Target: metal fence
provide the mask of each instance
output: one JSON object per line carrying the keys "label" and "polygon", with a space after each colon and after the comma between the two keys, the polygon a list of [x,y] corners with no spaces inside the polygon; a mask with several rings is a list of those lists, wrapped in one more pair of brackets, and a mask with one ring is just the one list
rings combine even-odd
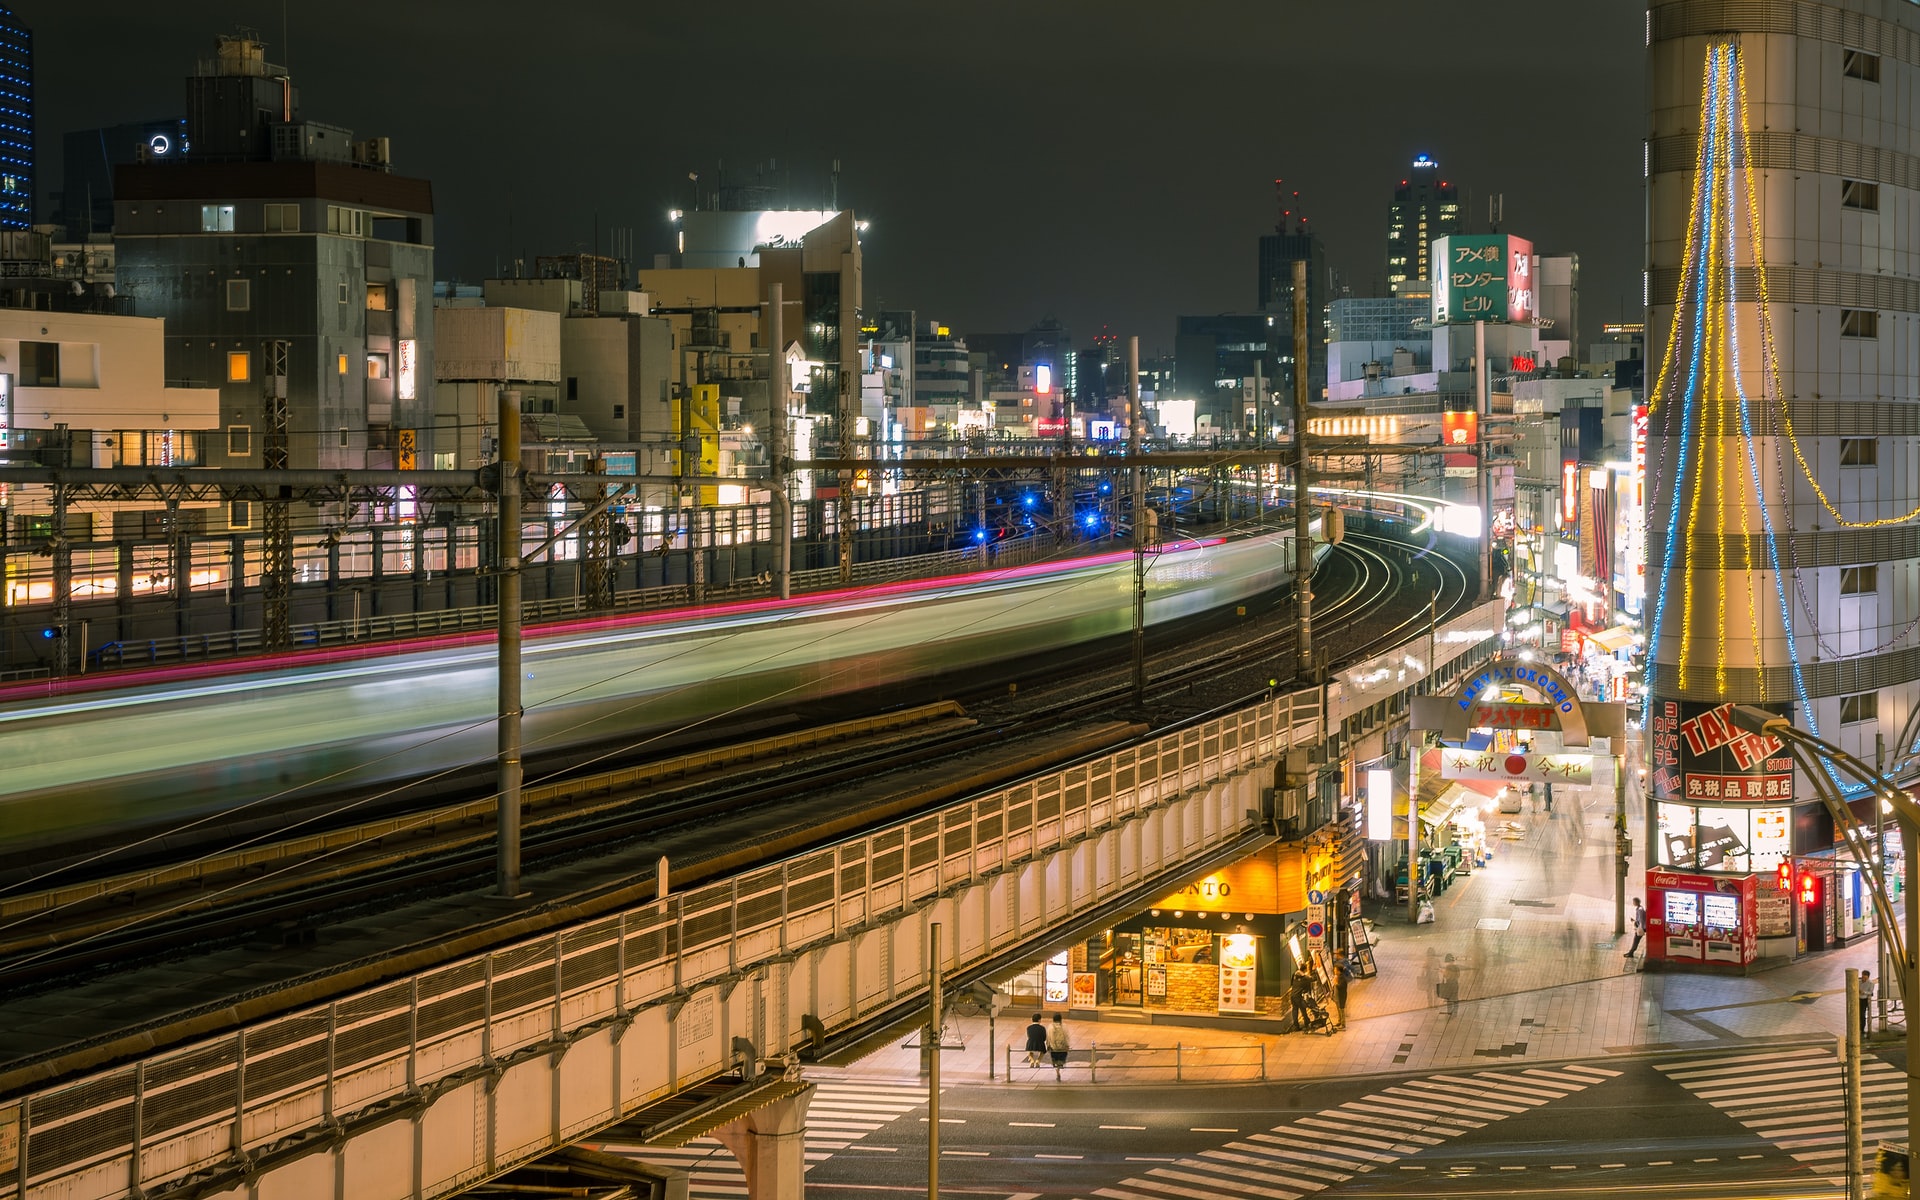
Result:
{"label": "metal fence", "polygon": [[[234,1164],[299,1139],[430,1096],[440,1083],[556,1051],[579,1038],[707,984],[840,936],[846,930],[910,913],[945,893],[1106,830],[1320,738],[1320,695],[1308,689],[1191,728],[681,895],[452,963],[348,997],[33,1093],[18,1101],[16,1168],[0,1178],[0,1196],[24,1196],[43,1186],[69,1200],[114,1196]],[[1201,857],[1249,833],[1257,814],[1208,815],[1189,805],[1177,835],[1184,852]],[[897,1001],[886,988],[851,1000],[850,1024]],[[1103,878],[1084,899],[1088,905],[1112,898],[1124,881]],[[563,1134],[580,1137],[620,1114],[587,1117]]]}
{"label": "metal fence", "polygon": [[[1267,1080],[1267,1047],[1265,1043],[1208,1046],[1192,1045],[1152,1046],[1092,1043],[1070,1050],[1064,1069],[1057,1073],[1064,1079],[1094,1082],[1181,1083],[1257,1082]],[[1006,1049],[1005,1079],[1009,1082],[1041,1081],[1057,1072],[1044,1053],[1036,1066],[1025,1051],[1009,1045]]]}

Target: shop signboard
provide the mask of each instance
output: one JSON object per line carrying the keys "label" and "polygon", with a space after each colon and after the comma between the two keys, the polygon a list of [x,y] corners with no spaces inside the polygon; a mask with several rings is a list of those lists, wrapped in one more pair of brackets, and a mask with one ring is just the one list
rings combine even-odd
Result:
{"label": "shop signboard", "polygon": [[1217,1007],[1219,1012],[1254,1013],[1258,1011],[1255,987],[1257,944],[1252,934],[1237,933],[1224,936],[1221,940]]}
{"label": "shop signboard", "polygon": [[[1729,801],[1781,805],[1792,801],[1793,762],[1781,739],[1746,732],[1732,722],[1732,703],[1668,700],[1655,705],[1652,713],[1653,783],[1657,798],[1707,802]],[[1757,705],[1777,715],[1788,716],[1784,704]]]}
{"label": "shop signboard", "polygon": [[1097,1008],[1097,984],[1098,976],[1096,972],[1071,972],[1069,1006],[1073,1009],[1090,1009]]}
{"label": "shop signboard", "polygon": [[1517,703],[1478,704],[1473,707],[1470,717],[1470,727],[1478,729],[1544,730],[1559,729],[1558,710],[1553,704]]}
{"label": "shop signboard", "polygon": [[1146,967],[1146,994],[1148,998],[1165,999],[1168,994],[1168,968],[1163,964],[1151,964]]}
{"label": "shop signboard", "polygon": [[1068,1003],[1070,995],[1070,972],[1068,952],[1063,951],[1048,960],[1044,969],[1044,1001],[1047,1006],[1063,1006]]}
{"label": "shop signboard", "polygon": [[1536,782],[1589,785],[1593,780],[1593,756],[1589,754],[1544,754],[1470,750],[1448,747],[1441,750],[1441,775],[1443,779],[1512,782]]}

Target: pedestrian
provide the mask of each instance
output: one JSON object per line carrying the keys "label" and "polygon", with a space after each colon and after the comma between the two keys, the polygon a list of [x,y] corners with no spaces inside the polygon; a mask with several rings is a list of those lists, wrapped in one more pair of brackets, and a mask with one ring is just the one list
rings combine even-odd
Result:
{"label": "pedestrian", "polygon": [[1302,1032],[1307,1031],[1311,1022],[1310,1000],[1312,985],[1312,977],[1303,965],[1297,968],[1292,977],[1290,995],[1292,1007],[1294,1030]]}
{"label": "pedestrian", "polygon": [[1636,896],[1633,900],[1633,908],[1630,918],[1633,931],[1633,938],[1630,946],[1624,957],[1631,959],[1635,956],[1647,929],[1647,914],[1642,900]]}
{"label": "pedestrian", "polygon": [[1863,1038],[1871,1032],[1870,1012],[1875,995],[1874,989],[1875,985],[1870,971],[1862,970],[1858,978],[1859,1000],[1859,1030]]}
{"label": "pedestrian", "polygon": [[1070,1048],[1070,1040],[1060,1014],[1056,1013],[1052,1018],[1052,1025],[1046,1036],[1046,1047],[1050,1055],[1056,1074],[1056,1080],[1060,1079],[1062,1070],[1066,1064]]}
{"label": "pedestrian", "polygon": [[1436,993],[1445,1003],[1447,1015],[1456,1014],[1459,989],[1459,967],[1452,954],[1446,954],[1440,978],[1435,985]]}
{"label": "pedestrian", "polygon": [[1048,1030],[1040,1013],[1035,1013],[1026,1031],[1026,1048],[1029,1067],[1040,1068],[1048,1048]]}
{"label": "pedestrian", "polygon": [[1344,1029],[1347,1023],[1347,1012],[1349,983],[1352,975],[1352,968],[1349,961],[1342,958],[1337,967],[1335,981],[1335,998],[1337,1010],[1338,1028]]}

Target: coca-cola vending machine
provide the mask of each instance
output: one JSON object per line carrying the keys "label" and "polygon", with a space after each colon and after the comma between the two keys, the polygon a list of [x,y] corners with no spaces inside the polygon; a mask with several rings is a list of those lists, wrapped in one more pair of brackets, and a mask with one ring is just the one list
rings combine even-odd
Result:
{"label": "coca-cola vending machine", "polygon": [[1747,965],[1757,956],[1758,885],[1756,876],[1707,876],[1657,869],[1647,872],[1648,935],[1646,948],[1649,959],[1707,964]]}

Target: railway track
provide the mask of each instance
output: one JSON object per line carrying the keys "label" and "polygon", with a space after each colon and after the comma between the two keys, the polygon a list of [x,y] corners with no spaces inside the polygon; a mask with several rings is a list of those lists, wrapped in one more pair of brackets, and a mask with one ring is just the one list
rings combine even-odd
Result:
{"label": "railway track", "polygon": [[[890,802],[837,814],[825,799],[849,785],[975,757],[999,758],[1003,771],[964,771],[962,782],[977,791],[1114,745],[1128,737],[1164,733],[1175,721],[1149,726],[1087,726],[1089,712],[1112,711],[1116,699],[1132,696],[1131,669],[1123,665],[1057,685],[1058,700],[1030,693],[1018,714],[982,722],[945,718],[916,735],[901,733],[888,745],[815,763],[784,761],[775,772],[747,770],[723,780],[653,788],[642,805],[623,795],[531,823],[522,852],[530,869],[673,843],[675,836],[726,816],[731,831],[756,814],[788,813],[788,829],[766,830],[752,849],[672,868],[674,887],[903,815],[914,807],[951,801],[922,787]],[[452,831],[422,813],[418,828],[432,832],[404,845],[396,829],[315,854],[299,865],[266,869],[240,863],[228,874],[152,888],[103,889],[87,903],[32,905],[30,896],[7,895],[12,917],[0,915],[0,993],[28,992],[105,969],[244,940],[283,945],[309,940],[326,919],[411,896],[470,889],[487,876],[494,854],[490,824],[473,814]],[[1466,596],[1466,573],[1441,556],[1409,563],[1393,540],[1359,533],[1324,562],[1316,638],[1323,646],[1338,638],[1346,658],[1358,658],[1427,621],[1425,602],[1411,617],[1382,611],[1414,581],[1428,578],[1443,607]],[[1187,647],[1156,656],[1149,671],[1150,701],[1160,706],[1198,680],[1218,679],[1268,658],[1291,654],[1292,629],[1272,620],[1269,629],[1222,638],[1219,648],[1197,653]],[[1034,751],[1032,744],[1052,740],[1055,753]],[[739,841],[708,828],[705,839]],[[602,785],[581,780],[583,792]]]}

